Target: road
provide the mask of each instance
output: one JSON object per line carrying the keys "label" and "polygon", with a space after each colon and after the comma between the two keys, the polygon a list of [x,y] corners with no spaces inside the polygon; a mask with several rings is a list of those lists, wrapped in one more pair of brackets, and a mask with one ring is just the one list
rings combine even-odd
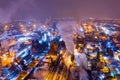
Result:
{"label": "road", "polygon": [[30,74],[30,79],[45,80],[68,80],[70,73],[70,68],[66,68],[68,67],[64,65],[66,64],[64,64],[62,59],[59,57],[58,56],[56,60],[51,62],[52,63],[44,63],[44,66],[36,67],[34,71],[32,71],[34,72]]}

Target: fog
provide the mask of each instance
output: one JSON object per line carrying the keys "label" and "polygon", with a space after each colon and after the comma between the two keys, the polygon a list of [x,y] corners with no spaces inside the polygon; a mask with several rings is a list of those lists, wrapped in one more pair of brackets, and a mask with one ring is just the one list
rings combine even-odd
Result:
{"label": "fog", "polygon": [[27,19],[32,18],[37,19],[41,20],[39,19],[56,18],[63,18],[67,17],[80,18],[87,18],[91,17],[100,18],[108,18],[106,17],[113,18],[120,18],[120,8],[119,10],[120,4],[120,0],[0,0],[0,21],[5,22],[12,20],[21,19]]}

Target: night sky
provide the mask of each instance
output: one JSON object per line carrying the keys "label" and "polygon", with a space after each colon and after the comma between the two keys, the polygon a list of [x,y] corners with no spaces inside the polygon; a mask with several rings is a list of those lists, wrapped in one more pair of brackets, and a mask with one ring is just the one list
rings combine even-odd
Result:
{"label": "night sky", "polygon": [[26,19],[33,18],[37,19],[54,18],[72,17],[77,18],[86,18],[90,17],[99,18],[108,18],[106,17],[113,18],[120,18],[120,0],[0,0],[0,21],[8,21],[12,19]]}

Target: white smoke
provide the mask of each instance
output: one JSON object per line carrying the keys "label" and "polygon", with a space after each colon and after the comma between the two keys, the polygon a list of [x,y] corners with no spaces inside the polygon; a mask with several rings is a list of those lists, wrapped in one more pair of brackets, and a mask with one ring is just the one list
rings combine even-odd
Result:
{"label": "white smoke", "polygon": [[[23,14],[22,13],[23,13],[27,10],[28,10],[33,7],[36,7],[34,2],[32,1],[34,0],[18,0],[14,1],[10,1],[6,4],[6,8],[0,7],[0,22],[3,23],[7,23],[11,21],[14,17],[17,19],[20,17],[18,16],[23,16]],[[20,11],[21,9],[21,12]],[[22,10],[23,10],[24,11],[22,11]],[[24,19],[24,18],[23,17],[23,19]]]}
{"label": "white smoke", "polygon": [[69,50],[72,55],[74,52],[74,47],[73,40],[74,28],[76,24],[76,22],[74,21],[59,21],[58,24],[58,26],[57,26],[59,30],[60,34],[65,42],[66,46],[68,50],[68,52]]}
{"label": "white smoke", "polygon": [[9,6],[11,7],[6,9],[0,8],[0,22],[5,23],[10,21],[11,19],[12,14],[16,11],[12,8],[15,6]]}

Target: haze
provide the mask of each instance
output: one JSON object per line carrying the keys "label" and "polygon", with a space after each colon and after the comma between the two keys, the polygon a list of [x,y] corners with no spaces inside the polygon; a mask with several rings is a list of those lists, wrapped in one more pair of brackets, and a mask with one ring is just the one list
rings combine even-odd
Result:
{"label": "haze", "polygon": [[80,18],[87,18],[91,17],[98,18],[108,18],[106,17],[113,18],[120,18],[120,0],[0,0],[0,21],[6,22],[11,20],[22,19],[26,19],[33,18],[38,19],[55,18],[63,18],[67,17]]}

